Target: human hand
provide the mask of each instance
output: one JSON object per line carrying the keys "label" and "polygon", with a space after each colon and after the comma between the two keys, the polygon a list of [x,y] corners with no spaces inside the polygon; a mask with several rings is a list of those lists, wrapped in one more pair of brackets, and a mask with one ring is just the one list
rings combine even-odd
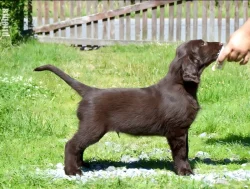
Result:
{"label": "human hand", "polygon": [[239,60],[241,65],[247,64],[250,58],[250,18],[244,25],[232,34],[227,44],[220,54],[218,58],[218,62],[221,63],[226,59],[230,62],[233,61],[238,62]]}

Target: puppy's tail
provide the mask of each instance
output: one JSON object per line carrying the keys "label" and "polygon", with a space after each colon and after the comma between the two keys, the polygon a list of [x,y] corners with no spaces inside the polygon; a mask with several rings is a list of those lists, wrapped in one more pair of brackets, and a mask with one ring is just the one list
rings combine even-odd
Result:
{"label": "puppy's tail", "polygon": [[68,75],[58,68],[52,65],[48,65],[50,64],[46,65],[45,65],[35,68],[34,71],[42,71],[46,70],[50,71],[54,73],[62,79],[70,86],[81,96],[83,97],[85,93],[91,90],[93,90],[96,88],[93,88],[82,83],[74,79]]}

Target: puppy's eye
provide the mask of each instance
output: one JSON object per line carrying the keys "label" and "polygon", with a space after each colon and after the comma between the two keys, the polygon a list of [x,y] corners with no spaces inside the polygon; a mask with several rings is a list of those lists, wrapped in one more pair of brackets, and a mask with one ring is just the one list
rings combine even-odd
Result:
{"label": "puppy's eye", "polygon": [[207,44],[207,42],[204,42],[200,45],[202,46],[206,46]]}

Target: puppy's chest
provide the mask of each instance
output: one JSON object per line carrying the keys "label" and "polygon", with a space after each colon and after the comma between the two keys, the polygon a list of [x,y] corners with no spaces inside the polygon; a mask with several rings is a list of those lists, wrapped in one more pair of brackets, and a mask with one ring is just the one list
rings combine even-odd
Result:
{"label": "puppy's chest", "polygon": [[186,117],[187,121],[193,122],[197,115],[200,108],[198,103],[197,101],[193,101],[189,103],[186,108]]}
{"label": "puppy's chest", "polygon": [[180,125],[184,127],[186,126],[190,126],[195,119],[197,115],[200,108],[197,100],[196,100],[192,98],[184,98],[182,99],[172,107],[170,107],[170,112],[166,111],[166,119],[167,123],[173,125],[180,126]]}

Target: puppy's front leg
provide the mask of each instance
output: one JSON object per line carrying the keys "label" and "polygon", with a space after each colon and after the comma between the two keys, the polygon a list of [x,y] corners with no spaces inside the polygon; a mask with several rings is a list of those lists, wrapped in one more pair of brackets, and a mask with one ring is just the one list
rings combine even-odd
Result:
{"label": "puppy's front leg", "polygon": [[167,139],[169,144],[172,151],[172,155],[174,162],[174,166],[177,174],[180,175],[188,175],[193,174],[192,170],[188,161],[188,131],[186,128],[185,130],[181,129],[179,130],[177,129],[173,132],[168,133]]}

